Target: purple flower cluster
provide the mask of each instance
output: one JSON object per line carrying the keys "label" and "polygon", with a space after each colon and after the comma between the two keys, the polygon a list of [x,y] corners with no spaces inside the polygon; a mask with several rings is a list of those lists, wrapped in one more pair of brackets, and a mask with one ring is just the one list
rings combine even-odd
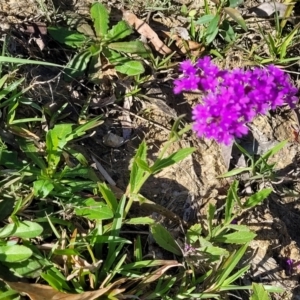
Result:
{"label": "purple flower cluster", "polygon": [[211,61],[209,57],[200,58],[195,64],[188,60],[181,63],[180,68],[184,76],[174,81],[174,93],[177,94],[183,91],[201,90],[204,94],[202,104],[198,104],[193,110],[194,130],[201,137],[214,138],[218,143],[230,144],[235,137],[241,137],[249,132],[246,123],[252,121],[257,114],[265,114],[269,110],[285,104],[294,107],[297,100],[296,94],[298,90],[292,84],[288,75],[278,68],[272,65],[264,68],[257,67],[249,70],[235,69],[231,71],[227,70],[221,70],[215,65]]}

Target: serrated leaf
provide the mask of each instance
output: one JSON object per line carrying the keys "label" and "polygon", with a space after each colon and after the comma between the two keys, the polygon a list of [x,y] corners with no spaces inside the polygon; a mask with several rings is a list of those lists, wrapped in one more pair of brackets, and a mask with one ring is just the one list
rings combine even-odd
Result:
{"label": "serrated leaf", "polygon": [[106,39],[110,41],[113,41],[122,39],[131,34],[133,31],[129,25],[123,20],[121,21],[120,21],[114,26],[109,30],[106,36]]}
{"label": "serrated leaf", "polygon": [[272,193],[272,189],[270,188],[266,189],[264,189],[260,191],[249,197],[246,201],[243,206],[245,208],[250,208],[255,206],[259,204],[265,199]]}
{"label": "serrated leaf", "polygon": [[0,246],[0,261],[7,262],[18,262],[23,261],[27,259],[33,254],[31,250],[28,248],[22,245],[12,245],[10,246]]}
{"label": "serrated leaf", "polygon": [[157,160],[151,168],[152,172],[155,173],[156,173],[165,168],[181,161],[191,154],[197,149],[193,147],[189,147],[191,148],[185,148],[181,149],[176,152],[172,154],[166,158],[159,160]]}
{"label": "serrated leaf", "polygon": [[143,160],[138,157],[138,158],[135,159],[135,161],[137,164],[139,168],[140,168],[144,171],[149,172],[147,173],[151,173],[151,170],[147,162]]}
{"label": "serrated leaf", "polygon": [[225,7],[224,9],[225,13],[226,13],[234,20],[246,31],[247,31],[247,27],[245,21],[242,16],[241,13],[237,10],[231,7]]}
{"label": "serrated leaf", "polygon": [[90,13],[93,21],[96,34],[97,37],[103,37],[106,35],[108,28],[109,19],[109,15],[107,10],[103,4],[96,2],[98,3],[94,3],[91,7]]}
{"label": "serrated leaf", "polygon": [[49,33],[52,37],[54,39],[60,43],[65,44],[71,47],[76,48],[83,46],[88,40],[86,36],[82,34],[75,31],[70,30],[64,27],[48,27],[47,29]]}
{"label": "serrated leaf", "polygon": [[179,247],[170,233],[160,224],[155,224],[150,227],[150,229],[154,239],[159,246],[168,251],[171,252],[176,255],[182,255],[181,249]]}
{"label": "serrated leaf", "polygon": [[132,54],[136,54],[143,55],[148,54],[148,52],[145,47],[143,43],[139,41],[131,41],[129,42],[117,42],[108,44],[108,48],[109,48],[116,51],[121,52]]}
{"label": "serrated leaf", "polygon": [[252,232],[239,231],[237,232],[236,232],[224,235],[214,237],[213,240],[215,242],[227,243],[238,244],[244,244],[251,241],[255,238],[256,234]]}
{"label": "serrated leaf", "polygon": [[119,73],[125,74],[129,76],[133,76],[141,74],[145,72],[145,71],[144,67],[142,63],[138,61],[127,61],[119,65],[115,66],[116,71],[121,72]]}
{"label": "serrated leaf", "polygon": [[92,54],[89,50],[86,50],[86,51],[76,54],[67,65],[68,69],[65,70],[64,80],[68,81],[72,80],[73,76],[75,78],[83,75],[91,58]]}

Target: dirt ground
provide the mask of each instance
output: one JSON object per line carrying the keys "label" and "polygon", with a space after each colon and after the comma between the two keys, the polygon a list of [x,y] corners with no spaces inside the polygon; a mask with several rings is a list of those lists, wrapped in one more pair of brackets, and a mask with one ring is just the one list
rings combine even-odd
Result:
{"label": "dirt ground", "polygon": [[[292,273],[287,272],[285,262],[288,257],[300,264],[300,203],[298,194],[300,187],[298,180],[299,176],[299,154],[300,144],[294,134],[295,124],[298,124],[298,108],[292,111],[283,108],[264,117],[258,117],[252,125],[252,135],[242,140],[241,144],[255,154],[261,154],[279,142],[289,138],[289,144],[274,157],[278,177],[275,182],[260,182],[260,186],[249,186],[254,191],[262,187],[272,185],[274,192],[262,205],[241,216],[238,220],[239,224],[248,224],[257,234],[257,238],[250,244],[253,251],[251,272],[245,280],[244,284],[254,281],[283,287],[287,292],[283,295],[274,297],[278,299],[300,299],[299,275],[300,268],[295,267]],[[143,89],[143,93],[149,97],[147,101],[140,98],[132,98],[130,124],[131,130],[129,139],[120,147],[109,147],[102,139],[110,132],[122,138],[124,131],[122,124],[122,104],[108,105],[103,101],[112,97],[109,86],[101,95],[83,82],[65,83],[57,70],[43,67],[23,67],[28,84],[37,78],[40,83],[28,94],[36,98],[38,102],[47,105],[55,103],[58,107],[67,101],[71,113],[76,115],[90,93],[98,95],[93,97],[95,104],[90,113],[96,115],[101,113],[106,116],[105,123],[97,129],[93,137],[82,141],[77,145],[82,152],[84,149],[97,154],[103,166],[120,189],[125,190],[128,180],[130,160],[133,156],[140,142],[145,139],[149,147],[150,160],[154,158],[163,143],[167,140],[172,124],[177,116],[186,114],[185,122],[191,121],[191,108],[198,102],[199,94],[172,95],[172,80],[158,81]],[[180,163],[167,169],[150,179],[145,185],[142,192],[147,198],[170,209],[190,223],[194,223],[200,218],[205,218],[207,205],[212,202],[222,207],[230,181],[216,178],[227,171],[228,157],[224,156],[225,150],[212,141],[197,138],[192,134],[188,134],[170,150],[193,146],[197,148],[194,154]],[[45,51],[39,50],[36,44],[29,42],[30,34],[21,30],[26,22],[46,22],[53,17],[53,10],[57,10],[56,17],[58,21],[62,18],[62,12],[71,11],[87,16],[89,1],[56,1],[50,2],[30,0],[0,0],[0,27],[2,38],[9,34],[13,35],[9,45],[12,53],[37,58],[53,58],[56,51],[49,40]],[[233,67],[239,64],[232,57],[239,57],[238,52],[226,59],[226,67]],[[122,2],[113,1],[109,4],[122,9]],[[233,159],[230,164],[232,168],[237,159]],[[123,85],[122,78],[114,78]],[[295,195],[287,195],[287,191],[292,191]],[[245,185],[248,179],[240,178]],[[244,196],[249,192],[249,188],[244,190]],[[256,144],[253,150],[253,136]],[[147,109],[144,114],[142,108]],[[173,74],[167,74],[172,78]]]}

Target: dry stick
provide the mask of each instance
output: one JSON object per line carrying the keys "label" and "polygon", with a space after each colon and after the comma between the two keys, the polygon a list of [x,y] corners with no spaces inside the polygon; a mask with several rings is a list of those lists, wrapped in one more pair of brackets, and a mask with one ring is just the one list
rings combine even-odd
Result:
{"label": "dry stick", "polygon": [[149,120],[134,113],[130,112],[130,111],[123,108],[116,104],[113,104],[115,108],[121,111],[125,111],[127,112],[131,115],[136,117],[137,118],[150,123],[154,125],[163,130],[167,131],[169,134],[171,131],[171,129],[166,128],[159,124],[153,121]]}
{"label": "dry stick", "polygon": [[93,160],[96,164],[98,170],[103,176],[110,185],[115,186],[116,186],[116,182],[112,179],[105,169],[103,168],[101,164],[94,156],[95,155],[91,155],[91,156]]}

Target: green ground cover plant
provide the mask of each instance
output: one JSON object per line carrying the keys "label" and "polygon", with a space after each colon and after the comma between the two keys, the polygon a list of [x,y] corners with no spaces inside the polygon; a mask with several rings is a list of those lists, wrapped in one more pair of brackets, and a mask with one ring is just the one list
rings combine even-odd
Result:
{"label": "green ground cover plant", "polygon": [[[141,192],[144,185],[153,176],[193,155],[197,148],[187,146],[175,151],[171,147],[191,133],[192,125],[185,123],[183,115],[174,121],[168,139],[151,161],[148,141],[142,141],[131,160],[127,189],[120,190],[101,180],[97,173],[90,165],[88,157],[74,146],[78,140],[87,137],[93,129],[101,127],[105,121],[105,114],[93,118],[83,111],[75,122],[67,121],[64,117],[65,106],[53,113],[41,104],[27,97],[27,93],[34,85],[25,86],[25,78],[19,75],[17,67],[25,64],[64,68],[65,80],[85,78],[93,82],[104,63],[112,64],[117,72],[133,79],[133,95],[143,92],[141,86],[151,78],[145,67],[146,63],[156,76],[160,71],[173,69],[178,59],[175,52],[165,56],[156,54],[137,39],[131,27],[123,19],[110,27],[110,14],[104,4],[97,2],[91,5],[90,14],[93,24],[88,35],[66,27],[48,26],[49,34],[58,42],[77,51],[66,66],[16,57],[1,56],[0,103],[2,128],[0,136],[0,300],[35,299],[112,299],[161,299],[165,300],[194,299],[227,299],[238,291],[246,300],[270,300],[273,293],[283,293],[283,288],[260,283],[244,284],[244,279],[250,272],[250,244],[257,236],[247,225],[240,223],[240,215],[262,204],[272,192],[272,188],[261,189],[246,197],[240,191],[240,182],[234,179],[228,188],[226,199],[221,207],[211,203],[200,221],[189,224],[172,211],[145,197]],[[241,33],[249,28],[237,8],[241,1],[214,1],[214,10],[206,0],[204,11],[199,13],[183,5],[180,13],[188,17],[188,27],[191,38],[204,44],[207,50],[221,58],[227,55],[213,46],[218,37],[233,45]],[[259,157],[249,154],[242,146],[235,142],[236,147],[247,159],[247,166],[226,172],[219,178],[229,178],[249,171],[251,181],[275,179],[275,164],[268,161],[288,144],[284,140]],[[297,59],[288,55],[298,34],[298,24],[287,35],[283,29],[285,25],[277,18],[275,39],[269,32],[265,36],[271,57],[253,57],[263,64],[273,62],[285,63]],[[166,255],[162,258],[157,258],[147,252],[148,235],[154,240],[156,245]],[[171,226],[155,219],[151,212],[158,212],[174,226],[180,228],[180,235],[175,237]],[[186,74],[193,75],[190,66],[184,63]],[[170,9],[170,2],[165,0],[166,10]],[[151,7],[148,11],[156,10],[156,2]],[[193,82],[187,79],[185,85],[190,86]],[[143,208],[147,209],[148,215],[142,213]],[[197,61],[197,57],[192,57],[190,61]]]}
{"label": "green ground cover plant", "polygon": [[[90,13],[93,21],[93,28],[90,28],[90,32],[95,34],[91,35],[84,34],[64,27],[48,27],[48,31],[53,38],[59,42],[79,50],[71,60],[68,65],[70,69],[66,73],[67,76],[76,77],[82,76],[86,70],[91,79],[101,68],[104,57],[109,63],[114,65],[116,70],[121,73],[132,76],[144,73],[144,67],[139,57],[148,57],[148,52],[142,42],[137,40],[130,41],[121,41],[130,36],[133,32],[131,28],[126,22],[122,20],[110,28],[109,25],[109,13],[103,4],[97,2],[92,5]],[[132,55],[136,55],[136,59],[132,59]]]}

